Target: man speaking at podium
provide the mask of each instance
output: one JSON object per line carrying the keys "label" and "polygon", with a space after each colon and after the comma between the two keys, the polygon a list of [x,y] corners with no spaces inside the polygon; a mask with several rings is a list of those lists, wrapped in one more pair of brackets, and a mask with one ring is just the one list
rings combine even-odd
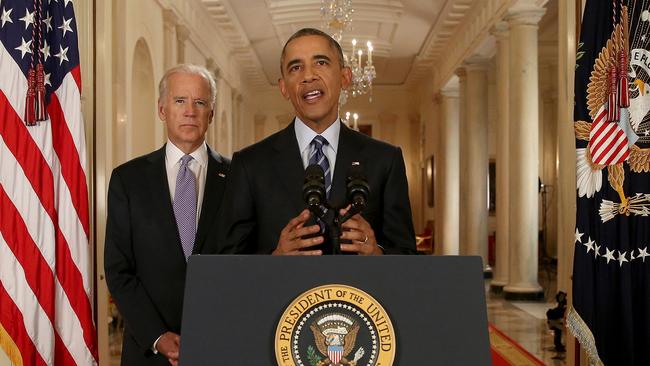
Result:
{"label": "man speaking at podium", "polygon": [[348,87],[351,81],[351,70],[344,66],[342,51],[339,44],[327,34],[315,29],[305,28],[292,35],[284,46],[281,57],[281,77],[279,84],[281,94],[293,104],[296,117],[288,127],[234,155],[229,180],[226,185],[225,198],[219,220],[219,245],[229,252],[283,255],[318,255],[329,252],[331,239],[305,208],[302,191],[306,167],[316,163],[322,168],[328,200],[333,207],[346,207],[346,178],[351,165],[359,165],[367,178],[370,191],[363,214],[357,214],[343,224],[340,249],[344,253],[367,255],[415,253],[415,239],[403,158],[399,148],[373,139],[346,127],[338,116],[338,102],[341,89]]}

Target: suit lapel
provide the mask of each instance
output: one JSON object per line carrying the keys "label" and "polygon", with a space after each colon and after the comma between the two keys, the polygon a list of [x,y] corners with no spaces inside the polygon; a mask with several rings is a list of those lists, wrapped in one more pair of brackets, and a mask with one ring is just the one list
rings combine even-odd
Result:
{"label": "suit lapel", "polygon": [[336,161],[334,175],[332,182],[332,189],[330,195],[330,202],[335,207],[339,207],[346,203],[346,179],[349,168],[353,161],[360,161],[360,152],[363,148],[363,140],[356,137],[354,132],[341,123],[339,138],[338,149],[336,156]]}
{"label": "suit lapel", "polygon": [[195,244],[193,250],[193,254],[200,253],[219,209],[225,185],[226,176],[228,172],[228,165],[215,159],[208,148],[208,164],[206,172],[206,179],[200,217],[196,235]]}
{"label": "suit lapel", "polygon": [[302,199],[302,188],[304,177],[304,169],[297,141],[295,134],[294,121],[279,134],[274,146],[276,152],[276,156],[273,160],[273,164],[277,178],[281,181],[289,199],[298,212],[302,211],[306,206]]}
{"label": "suit lapel", "polygon": [[165,145],[162,148],[150,155],[148,159],[150,163],[145,174],[146,174],[151,191],[151,195],[154,207],[151,214],[154,218],[153,222],[160,223],[160,228],[164,233],[163,237],[169,239],[165,240],[165,244],[170,246],[173,251],[177,251],[179,258],[185,259],[180,242],[171,200],[165,165]]}

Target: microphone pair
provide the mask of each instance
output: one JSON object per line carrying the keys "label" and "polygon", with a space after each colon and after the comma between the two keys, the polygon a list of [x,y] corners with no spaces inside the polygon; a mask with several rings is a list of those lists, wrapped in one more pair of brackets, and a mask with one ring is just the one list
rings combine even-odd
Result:
{"label": "microphone pair", "polygon": [[[303,189],[303,198],[312,212],[323,206],[327,208],[332,208],[327,201],[324,172],[321,166],[313,163],[306,168]],[[354,212],[351,216],[362,211],[366,206],[370,191],[369,185],[366,177],[358,163],[354,163],[350,167],[346,179],[346,195],[348,203],[351,205],[349,212]]]}

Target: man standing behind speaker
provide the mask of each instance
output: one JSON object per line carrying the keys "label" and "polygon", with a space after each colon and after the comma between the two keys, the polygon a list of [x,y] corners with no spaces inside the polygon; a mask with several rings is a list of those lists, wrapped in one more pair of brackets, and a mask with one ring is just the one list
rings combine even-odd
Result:
{"label": "man standing behind speaker", "polygon": [[108,214],[105,245],[105,270],[108,287],[125,319],[125,326],[121,365],[178,365],[181,321],[187,259],[192,254],[218,252],[214,245],[218,242],[208,234],[215,222],[218,209],[221,203],[229,161],[207,147],[205,140],[206,131],[213,118],[216,95],[216,85],[212,76],[205,68],[193,65],[179,65],[166,72],[159,85],[158,115],[166,126],[168,141],[161,149],[123,164],[114,170],[110,180],[108,196]]}
{"label": "man standing behind speaker", "polygon": [[296,117],[288,127],[234,155],[225,195],[230,198],[223,206],[219,221],[219,244],[236,253],[271,253],[275,255],[319,255],[331,248],[327,234],[321,235],[321,228],[305,208],[302,191],[305,168],[313,164],[319,164],[323,169],[328,201],[336,208],[346,205],[346,176],[353,163],[360,165],[368,180],[370,192],[364,212],[356,215],[343,224],[341,252],[363,255],[409,253],[415,253],[415,239],[403,158],[399,148],[373,139],[346,127],[340,120],[338,113],[338,102],[341,89],[350,86],[351,70],[343,65],[343,55],[339,44],[327,34],[315,29],[305,28],[291,36],[282,50],[280,88],[281,94],[293,104]]}

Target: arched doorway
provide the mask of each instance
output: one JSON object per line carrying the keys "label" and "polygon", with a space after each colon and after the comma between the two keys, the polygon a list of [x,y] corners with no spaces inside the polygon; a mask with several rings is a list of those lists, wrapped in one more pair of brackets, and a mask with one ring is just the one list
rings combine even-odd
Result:
{"label": "arched doorway", "polygon": [[148,45],[144,39],[140,38],[137,42],[134,49],[131,86],[131,119],[128,128],[128,137],[130,158],[136,157],[152,151],[155,147],[156,99],[152,60]]}

